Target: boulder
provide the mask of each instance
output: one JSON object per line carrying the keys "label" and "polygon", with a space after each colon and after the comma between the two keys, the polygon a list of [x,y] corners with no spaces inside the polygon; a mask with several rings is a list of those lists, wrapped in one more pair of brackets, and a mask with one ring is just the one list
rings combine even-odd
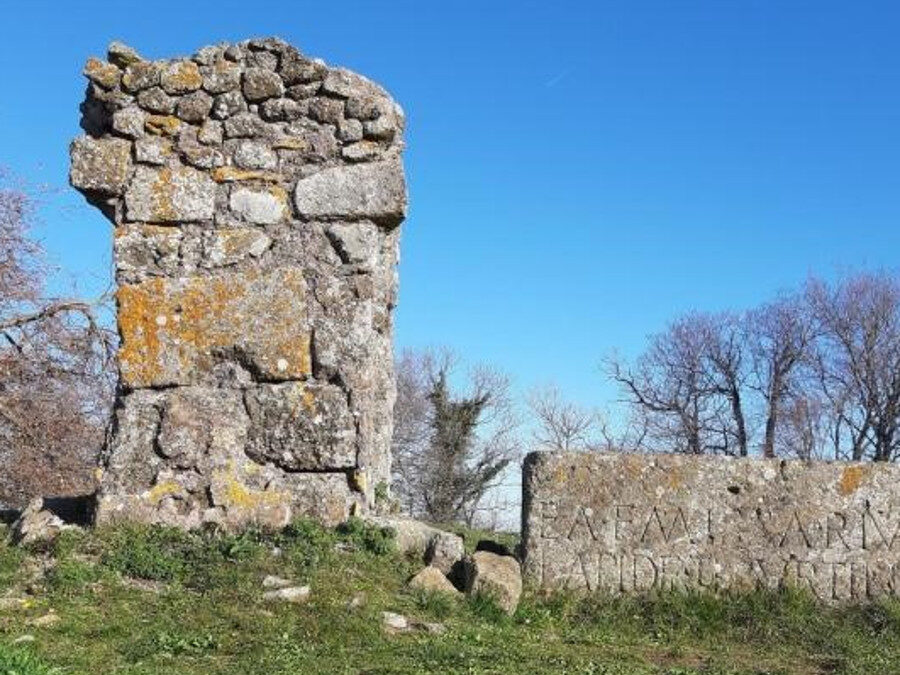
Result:
{"label": "boulder", "polygon": [[442,571],[433,565],[429,565],[424,568],[411,579],[408,584],[411,588],[428,592],[444,593],[455,596],[460,594],[459,592]]}
{"label": "boulder", "polygon": [[309,599],[310,591],[309,586],[289,586],[268,591],[263,594],[263,599],[270,601],[279,601],[297,604],[305,603]]}
{"label": "boulder", "polygon": [[465,550],[462,538],[456,535],[439,530],[430,540],[425,553],[425,562],[437,568],[445,575],[449,574],[455,564],[465,556]]}
{"label": "boulder", "polygon": [[396,548],[401,554],[414,553],[422,555],[425,564],[433,565],[445,574],[449,573],[455,563],[464,557],[464,545],[461,537],[407,517],[394,517],[372,516],[368,519],[375,525],[392,529],[395,533]]}
{"label": "boulder", "polygon": [[486,551],[479,551],[464,559],[464,588],[467,595],[480,595],[490,597],[502,609],[510,615],[515,612],[522,590],[522,580],[520,566],[515,558]]}
{"label": "boulder", "polygon": [[41,497],[31,500],[18,518],[13,524],[10,532],[9,539],[12,544],[27,545],[34,543],[52,541],[62,531],[68,529],[78,529],[74,526],[65,524],[63,520],[50,511],[44,508],[44,501]]}

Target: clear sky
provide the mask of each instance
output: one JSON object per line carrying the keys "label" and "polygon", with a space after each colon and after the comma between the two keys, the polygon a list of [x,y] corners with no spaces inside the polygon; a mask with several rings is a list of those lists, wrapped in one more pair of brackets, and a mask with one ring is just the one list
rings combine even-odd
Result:
{"label": "clear sky", "polygon": [[[691,309],[742,309],[816,274],[828,277],[845,268],[898,267],[900,258],[900,3],[770,0],[534,2],[306,2],[285,0],[110,2],[28,0],[6,6],[0,37],[0,161],[33,181],[65,186],[68,141],[78,133],[78,105],[85,89],[80,67],[89,55],[103,55],[110,39],[121,39],[153,59],[190,53],[206,43],[275,34],[299,46],[304,52],[361,72],[386,86],[407,111],[410,216],[405,226],[396,337],[400,346],[450,345],[468,359],[490,362],[510,371],[521,388],[552,379],[579,402],[603,404],[615,395],[598,371],[599,360],[613,348],[632,355],[675,314]],[[64,278],[95,294],[109,283],[111,226],[67,188],[45,207],[43,237]]]}

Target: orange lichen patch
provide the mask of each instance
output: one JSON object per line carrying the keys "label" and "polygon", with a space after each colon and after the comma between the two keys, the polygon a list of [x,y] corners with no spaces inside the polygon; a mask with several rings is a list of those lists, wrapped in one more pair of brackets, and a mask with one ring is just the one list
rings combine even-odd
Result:
{"label": "orange lichen patch", "polygon": [[182,123],[177,117],[164,115],[149,115],[145,122],[145,129],[148,133],[161,136],[173,136],[177,135]]}
{"label": "orange lichen patch", "polygon": [[221,247],[223,255],[230,257],[238,255],[247,251],[253,243],[257,241],[261,235],[258,229],[244,228],[236,228],[216,232],[217,240]]}
{"label": "orange lichen patch", "polygon": [[307,151],[311,149],[311,144],[307,139],[299,137],[284,137],[274,141],[271,146],[274,149],[286,149],[303,151]]}
{"label": "orange lichen patch", "polygon": [[162,75],[162,86],[168,93],[179,94],[195,91],[201,87],[202,83],[202,78],[197,64],[191,61],[179,61],[168,66]]}
{"label": "orange lichen patch", "polygon": [[680,471],[676,468],[672,467],[669,472],[667,478],[668,485],[671,489],[676,490],[683,484],[683,479]]}
{"label": "orange lichen patch", "polygon": [[95,57],[91,57],[87,61],[83,70],[83,74],[92,81],[101,86],[107,89],[113,89],[118,85],[121,75],[121,71],[113,65],[100,60]]}
{"label": "orange lichen patch", "polygon": [[302,401],[304,409],[310,414],[314,413],[315,405],[315,398],[313,394],[309,389],[305,389],[302,396]]}
{"label": "orange lichen patch", "polygon": [[137,234],[145,238],[152,239],[157,239],[163,237],[180,236],[181,232],[178,228],[166,225],[144,224],[136,223],[132,224],[122,225],[116,228],[113,233],[114,239],[121,239],[127,236]]}
{"label": "orange lichen patch", "polygon": [[230,166],[215,168],[211,174],[212,179],[218,183],[254,180],[276,182],[282,179],[280,174],[265,171],[245,170]]}
{"label": "orange lichen patch", "polygon": [[858,465],[846,467],[842,472],[838,484],[838,491],[842,496],[847,496],[855,492],[871,471],[871,467]]}
{"label": "orange lichen patch", "polygon": [[119,330],[122,340],[119,358],[122,381],[130,387],[158,386],[195,383],[204,379],[223,355],[240,353],[253,370],[270,379],[302,379],[311,373],[310,337],[305,328],[305,283],[300,269],[288,268],[264,272],[254,270],[225,277],[193,277],[176,280],[157,278],[119,288],[117,297]]}

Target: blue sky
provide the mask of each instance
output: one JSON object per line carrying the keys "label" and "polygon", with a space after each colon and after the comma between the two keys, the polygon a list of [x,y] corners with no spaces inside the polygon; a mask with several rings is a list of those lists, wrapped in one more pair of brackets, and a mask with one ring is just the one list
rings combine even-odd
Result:
{"label": "blue sky", "polygon": [[[408,112],[407,163],[412,205],[404,234],[396,334],[399,346],[450,345],[468,360],[490,362],[510,372],[521,388],[554,379],[572,399],[600,405],[615,397],[597,367],[613,347],[632,355],[676,314],[692,309],[742,309],[816,274],[828,277],[847,268],[897,267],[900,256],[900,5],[894,2],[711,1],[521,2],[219,2],[30,2],[7,7],[0,45],[4,76],[0,105],[0,161],[32,181],[65,186],[68,142],[77,132],[84,60],[118,38],[155,58],[191,53],[202,44],[276,34],[329,62],[354,69],[384,84]],[[84,293],[97,293],[109,283],[111,227],[68,188],[48,201],[41,233],[66,285],[76,281]]]}

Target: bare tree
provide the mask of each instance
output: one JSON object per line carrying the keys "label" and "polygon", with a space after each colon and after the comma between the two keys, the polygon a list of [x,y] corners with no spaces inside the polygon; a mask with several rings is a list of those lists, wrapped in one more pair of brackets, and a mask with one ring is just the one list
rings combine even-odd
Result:
{"label": "bare tree", "polygon": [[785,296],[748,313],[746,321],[749,350],[752,358],[753,388],[762,398],[765,408],[765,424],[762,451],[763,457],[775,457],[776,438],[778,430],[779,416],[789,397],[794,394],[798,371],[810,355],[814,337],[813,323],[802,298],[794,296]]}
{"label": "bare tree", "polygon": [[464,394],[455,393],[451,384],[456,361],[446,353],[405,351],[397,364],[398,396],[395,406],[394,465],[394,489],[405,510],[412,514],[438,522],[461,521],[471,524],[483,514],[485,497],[501,484],[507,467],[519,454],[518,421],[513,409],[508,378],[495,370],[482,367],[473,369],[469,375],[469,388]]}
{"label": "bare tree", "polygon": [[93,472],[109,410],[114,380],[111,365],[112,336],[95,318],[95,304],[46,296],[44,282],[50,271],[44,261],[42,249],[31,236],[31,228],[36,216],[37,197],[22,185],[14,183],[7,172],[0,172],[0,456],[5,470],[0,475],[0,502],[17,507],[33,495],[60,495],[91,491]]}
{"label": "bare tree", "polygon": [[746,348],[744,338],[744,322],[740,317],[727,313],[717,315],[699,314],[692,315],[689,320],[701,340],[703,360],[709,373],[710,381],[715,392],[727,401],[730,412],[732,426],[722,425],[723,435],[733,437],[737,455],[747,456],[749,440],[745,410],[744,387],[746,380]]}
{"label": "bare tree", "polygon": [[807,296],[822,329],[823,341],[818,353],[818,362],[822,388],[836,412],[835,433],[849,438],[849,457],[856,460],[868,457],[876,461],[891,461],[897,459],[900,448],[900,284],[896,278],[883,273],[858,275],[841,281],[831,286],[820,281],[809,282]]}
{"label": "bare tree", "polygon": [[539,446],[558,451],[582,450],[597,444],[593,436],[598,430],[598,414],[563,398],[557,386],[550,385],[532,390],[528,396],[528,406],[534,417],[537,426],[532,433],[533,439]]}
{"label": "bare tree", "polygon": [[[742,314],[689,314],[673,322],[667,331],[656,336],[632,369],[615,359],[609,361],[610,375],[625,391],[633,420],[644,419],[648,448],[694,453],[749,454],[751,447],[759,447],[763,457],[787,456],[882,461],[900,460],[900,278],[884,273],[852,275],[833,284],[812,280],[803,293],[782,295],[774,301]],[[606,448],[614,445],[606,438]]]}
{"label": "bare tree", "polygon": [[827,400],[820,396],[817,391],[804,389],[787,398],[783,405],[777,430],[778,438],[776,446],[781,454],[806,460],[819,459],[837,459],[832,444],[832,424],[833,420]]}
{"label": "bare tree", "polygon": [[647,351],[640,358],[633,370],[614,357],[607,360],[608,373],[624,390],[628,404],[644,418],[646,425],[646,438],[656,447],[692,454],[718,453],[733,454],[740,451],[735,442],[736,434],[732,423],[733,407],[727,396],[723,396],[724,380],[709,364],[710,320],[705,316],[690,315],[672,323],[666,332],[654,336]]}

